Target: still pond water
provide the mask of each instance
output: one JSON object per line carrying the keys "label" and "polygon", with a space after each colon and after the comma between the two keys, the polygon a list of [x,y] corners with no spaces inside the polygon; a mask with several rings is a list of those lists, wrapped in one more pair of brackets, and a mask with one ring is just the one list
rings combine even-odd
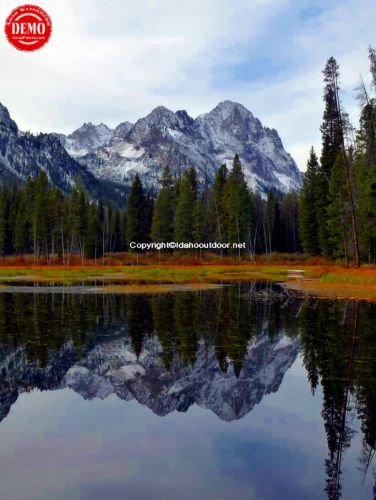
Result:
{"label": "still pond water", "polygon": [[288,300],[267,292],[264,285],[252,283],[212,291],[153,295],[105,295],[46,293],[0,293],[0,496],[1,500],[198,499],[373,499],[375,494],[376,450],[376,305],[344,301]]}

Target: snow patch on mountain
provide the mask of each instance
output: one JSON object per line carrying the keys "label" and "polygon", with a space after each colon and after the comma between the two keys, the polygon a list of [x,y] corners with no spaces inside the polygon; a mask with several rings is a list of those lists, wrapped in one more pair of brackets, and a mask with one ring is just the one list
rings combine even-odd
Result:
{"label": "snow patch on mountain", "polygon": [[66,137],[63,136],[62,143],[69,154],[74,157],[81,157],[103,146],[108,145],[112,138],[114,133],[110,128],[103,124],[95,125],[91,123],[85,123],[84,125]]}
{"label": "snow patch on mountain", "polygon": [[68,152],[73,155],[97,177],[108,179],[129,184],[137,173],[141,176],[144,182],[151,187],[157,187],[158,178],[164,166],[168,164],[178,177],[186,168],[195,166],[201,178],[212,180],[219,166],[224,163],[230,168],[235,154],[240,154],[246,180],[252,189],[265,192],[272,188],[284,192],[300,189],[302,176],[291,156],[284,150],[282,142],[276,130],[264,127],[259,120],[241,104],[230,101],[224,101],[216,106],[213,110],[194,119],[185,111],[174,112],[162,106],[158,106],[150,114],[133,124],[125,121],[112,131],[104,126],[85,125],[63,140]]}

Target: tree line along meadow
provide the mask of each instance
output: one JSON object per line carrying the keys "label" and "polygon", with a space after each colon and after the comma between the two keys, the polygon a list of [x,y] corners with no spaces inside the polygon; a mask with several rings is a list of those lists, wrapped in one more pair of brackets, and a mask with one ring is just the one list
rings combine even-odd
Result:
{"label": "tree line along meadow", "polygon": [[126,209],[90,199],[87,192],[79,182],[66,197],[59,189],[50,186],[45,172],[21,186],[3,187],[0,192],[0,256],[33,254],[36,262],[42,258],[52,263],[62,260],[64,264],[69,264],[73,255],[80,255],[83,263],[85,258],[99,259],[106,255],[130,250],[129,243],[160,242],[247,242],[250,253],[298,252],[300,248],[298,233],[298,194],[291,193],[282,198],[271,191],[265,201],[259,193],[253,193],[248,189],[238,155],[236,156],[230,173],[224,164],[219,168],[212,188],[207,182],[204,186],[199,182],[195,168],[185,171],[179,179],[174,178],[168,165],[163,171],[159,193],[155,200],[144,188],[138,174],[134,179],[128,197]]}
{"label": "tree line along meadow", "polygon": [[349,264],[376,263],[376,51],[370,47],[369,56],[372,81],[370,91],[361,79],[357,94],[361,109],[359,126],[356,131],[351,125],[340,98],[339,67],[334,57],[329,58],[324,69],[324,113],[321,127],[322,147],[320,160],[312,147],[300,193],[291,192],[284,195],[272,190],[263,196],[247,187],[239,156],[235,155],[231,170],[224,165],[219,167],[213,182],[199,179],[195,168],[188,169],[179,177],[174,176],[169,166],[165,167],[160,180],[160,188],[156,198],[145,189],[139,176],[134,177],[125,208],[92,199],[79,181],[68,195],[50,185],[44,171],[36,178],[27,180],[23,185],[3,186],[0,190],[0,256],[33,254],[36,263],[42,258],[50,263],[61,261],[68,265],[73,255],[80,255],[83,263],[85,258],[99,259],[106,255],[129,250],[129,243],[160,242],[234,243],[247,242],[246,256],[253,259],[256,254],[287,253],[304,253],[308,256],[323,256]]}

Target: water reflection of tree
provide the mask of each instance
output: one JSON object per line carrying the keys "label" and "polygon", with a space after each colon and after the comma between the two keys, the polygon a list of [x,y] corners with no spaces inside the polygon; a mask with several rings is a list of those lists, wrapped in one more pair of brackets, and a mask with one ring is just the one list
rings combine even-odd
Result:
{"label": "water reflection of tree", "polygon": [[341,477],[344,452],[350,445],[354,432],[351,427],[351,420],[356,411],[360,419],[363,436],[363,449],[360,460],[364,477],[375,453],[376,435],[376,397],[375,393],[376,375],[376,349],[374,339],[374,320],[376,312],[375,306],[370,304],[360,304],[356,302],[337,302],[331,305],[327,302],[317,302],[314,306],[310,304],[303,308],[299,321],[303,352],[303,359],[313,391],[320,380],[323,392],[323,408],[322,413],[327,438],[329,455],[326,461],[326,492],[329,499],[337,499],[341,497],[342,491]]}
{"label": "water reflection of tree", "polygon": [[153,333],[153,322],[151,306],[148,296],[136,294],[137,295],[128,295],[126,298],[127,333],[131,339],[133,350],[138,358],[142,352],[145,338],[150,337]]}
{"label": "water reflection of tree", "polygon": [[151,298],[151,305],[154,328],[162,347],[162,352],[161,356],[167,370],[170,370],[177,348],[176,345],[176,337],[177,339],[175,321],[173,312],[174,310],[174,296],[171,294],[163,294],[161,295],[153,295]]}
{"label": "water reflection of tree", "polygon": [[124,315],[122,308],[108,296],[63,294],[0,294],[0,344],[9,350],[14,350],[22,346],[29,361],[37,361],[40,367],[45,367],[52,353],[60,351],[67,342],[71,342],[77,357],[85,350],[106,331],[113,325],[114,317],[119,321]]}
{"label": "water reflection of tree", "polygon": [[[359,338],[359,357],[356,364],[356,383],[355,387],[357,403],[357,409],[361,424],[361,429],[363,433],[363,438],[362,443],[363,447],[360,459],[361,469],[363,474],[363,478],[365,478],[375,454],[376,446],[376,356],[375,329],[375,320],[376,308],[374,304],[363,304],[361,312],[361,334]],[[374,495],[376,499],[376,483],[374,489]]]}
{"label": "water reflection of tree", "polygon": [[249,292],[251,285],[238,285],[209,293],[193,293],[155,296],[151,298],[154,328],[162,347],[162,358],[167,369],[171,367],[173,356],[177,355],[183,364],[189,365],[195,362],[199,345],[203,345],[207,349],[214,347],[218,363],[221,369],[226,372],[231,364],[236,376],[240,374],[250,343],[261,335],[268,335],[271,339],[283,330],[287,331],[291,318],[296,318],[289,307],[280,310],[280,304],[272,303],[268,300],[251,300]]}
{"label": "water reflection of tree", "polygon": [[110,336],[111,329],[127,333],[130,337],[133,350],[137,356],[141,355],[147,337],[156,334],[161,345],[161,356],[167,369],[171,367],[174,357],[178,357],[183,364],[189,365],[195,362],[200,344],[207,349],[214,347],[219,366],[226,372],[230,364],[238,377],[251,341],[261,335],[268,335],[271,339],[282,330],[288,333],[294,329],[289,307],[280,309],[280,304],[265,300],[253,300],[252,293],[256,284],[227,287],[214,292],[207,292],[155,295],[134,295],[122,296],[78,294],[0,294],[0,344],[15,348],[22,345],[29,360],[37,360],[40,366],[46,366],[51,353],[60,351],[67,341],[71,341],[78,359],[102,334],[104,339]]}

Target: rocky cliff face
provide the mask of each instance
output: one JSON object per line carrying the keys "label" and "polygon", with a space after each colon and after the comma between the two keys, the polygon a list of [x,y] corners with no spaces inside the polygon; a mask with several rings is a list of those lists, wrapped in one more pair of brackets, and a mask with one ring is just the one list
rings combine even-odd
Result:
{"label": "rocky cliff face", "polygon": [[68,153],[74,157],[85,155],[98,148],[107,145],[111,141],[114,131],[107,127],[106,125],[102,124],[96,126],[91,123],[85,123],[84,125],[66,137],[62,136],[62,142]]}
{"label": "rocky cliff face", "polygon": [[284,149],[276,130],[265,128],[253,114],[241,105],[230,101],[224,101],[208,113],[193,119],[184,111],[173,112],[161,106],[156,108],[148,115],[135,123],[123,122],[113,130],[103,124],[97,125],[86,123],[67,137],[62,134],[41,134],[37,136],[21,132],[5,107],[0,104],[0,180],[24,181],[28,176],[35,177],[40,170],[45,170],[51,183],[68,192],[80,176],[89,191],[101,191],[101,181],[110,181],[128,186],[137,172],[147,186],[158,189],[161,170],[168,163],[177,176],[192,165],[198,169],[201,179],[213,180],[216,171],[221,164],[225,163],[230,167],[236,152],[240,156],[248,184],[252,189],[265,192],[272,188],[282,192],[300,189],[301,175],[293,159]]}
{"label": "rocky cliff face", "polygon": [[[61,143],[65,138],[56,134],[43,134],[35,135],[23,132],[19,130],[16,123],[12,120],[6,107],[0,103],[0,182],[23,182],[30,177],[35,178],[41,170],[45,171],[51,184],[60,188],[65,192],[69,192],[79,179],[85,186],[89,192],[94,192],[99,196],[116,199],[122,196],[123,187],[106,185],[89,171],[86,166],[79,163],[71,157]],[[76,133],[75,137],[82,137],[86,134],[81,131]],[[108,134],[104,140],[107,142],[109,136]]]}
{"label": "rocky cliff face", "polygon": [[208,347],[200,344],[195,363],[186,367],[178,358],[174,359],[170,370],[166,370],[161,357],[162,348],[156,337],[147,339],[142,353],[138,360],[131,347],[131,340],[126,336],[109,342],[97,344],[76,362],[73,345],[68,341],[61,351],[52,355],[46,367],[42,368],[36,363],[28,361],[21,347],[12,352],[0,352],[0,368],[3,374],[0,389],[0,420],[6,417],[13,403],[17,400],[18,394],[36,388],[43,390],[55,390],[69,387],[87,399],[99,398],[104,399],[113,394],[126,401],[135,399],[158,415],[166,415],[173,411],[187,411],[191,405],[196,404],[213,412],[222,420],[229,421],[241,418],[253,409],[266,395],[277,391],[286,372],[296,359],[299,349],[299,341],[287,337],[282,333],[271,341],[266,334],[260,337],[249,346],[241,372],[237,377],[230,362],[227,372],[221,370],[216,359],[214,347]]}
{"label": "rocky cliff face", "polygon": [[202,177],[213,178],[218,167],[225,162],[230,167],[234,156],[237,152],[242,161],[246,178],[250,187],[264,192],[272,188],[284,192],[300,189],[301,175],[293,159],[284,149],[280,138],[276,130],[264,127],[254,115],[240,104],[225,100],[210,112],[193,119],[184,111],[173,112],[162,106],[156,108],[147,116],[139,120],[133,125],[128,122],[119,125],[114,131],[104,130],[102,126],[85,125],[61,141],[68,151],[83,165],[87,166],[96,177],[128,183],[137,172],[148,185],[156,184],[162,168],[167,164],[178,174],[185,169],[195,165]]}

